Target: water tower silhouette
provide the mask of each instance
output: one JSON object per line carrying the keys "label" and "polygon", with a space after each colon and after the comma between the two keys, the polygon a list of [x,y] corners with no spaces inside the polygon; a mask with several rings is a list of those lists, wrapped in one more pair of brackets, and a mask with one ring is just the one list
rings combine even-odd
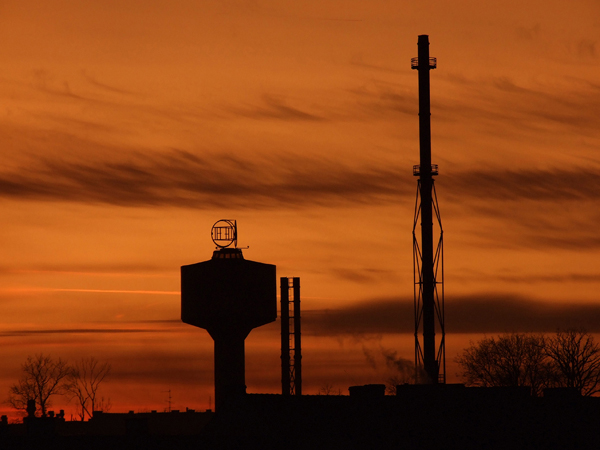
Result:
{"label": "water tower silhouette", "polygon": [[276,266],[245,260],[241,249],[237,248],[237,226],[234,220],[220,220],[212,227],[212,237],[218,249],[214,251],[211,260],[181,267],[181,318],[183,322],[207,330],[214,341],[214,364],[215,406],[217,411],[232,397],[242,395],[246,392],[245,377],[245,339],[253,328],[275,321],[277,316],[277,303]]}

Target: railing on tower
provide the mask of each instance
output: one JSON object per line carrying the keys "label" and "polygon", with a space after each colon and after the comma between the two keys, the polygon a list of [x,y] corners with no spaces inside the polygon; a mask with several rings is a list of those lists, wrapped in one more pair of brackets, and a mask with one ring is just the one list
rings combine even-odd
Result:
{"label": "railing on tower", "polygon": [[301,339],[300,290],[300,278],[296,278],[280,277],[281,306],[281,342],[282,380],[282,395],[302,395]]}

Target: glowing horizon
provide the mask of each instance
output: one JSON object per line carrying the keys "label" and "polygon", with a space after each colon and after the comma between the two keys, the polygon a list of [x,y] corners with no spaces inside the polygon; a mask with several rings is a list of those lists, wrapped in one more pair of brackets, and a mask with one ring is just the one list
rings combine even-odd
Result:
{"label": "glowing horizon", "polygon": [[[600,5],[592,0],[570,2],[530,0],[479,4],[466,0],[446,4],[429,0],[416,4],[383,0],[286,4],[272,0],[253,2],[161,2],[76,3],[58,0],[30,3],[8,0],[0,8],[2,75],[0,79],[0,200],[3,216],[0,286],[2,361],[0,369],[0,401],[5,397],[27,355],[41,352],[72,359],[90,355],[113,363],[113,377],[105,393],[116,404],[162,410],[160,391],[176,385],[204,408],[212,386],[212,341],[207,333],[179,325],[179,267],[209,259],[214,247],[209,235],[212,224],[223,218],[236,219],[246,259],[277,265],[277,276],[300,276],[307,334],[304,358],[307,393],[323,382],[362,383],[385,381],[389,371],[383,362],[370,363],[383,349],[412,360],[409,334],[412,323],[412,227],[416,187],[411,167],[418,162],[417,76],[409,61],[417,55],[417,35],[427,34],[439,67],[431,73],[432,161],[441,168],[436,184],[445,235],[447,358],[451,360],[470,336],[516,330],[550,331],[557,326],[580,324],[600,333],[598,206],[600,194],[600,92],[597,30]],[[247,345],[248,388],[279,393],[277,323],[251,333]]]}

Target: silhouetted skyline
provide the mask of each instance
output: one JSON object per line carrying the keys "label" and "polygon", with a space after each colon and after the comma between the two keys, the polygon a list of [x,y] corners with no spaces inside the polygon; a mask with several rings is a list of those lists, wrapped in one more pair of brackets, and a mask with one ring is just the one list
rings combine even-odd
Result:
{"label": "silhouetted skyline", "polygon": [[[163,409],[170,388],[176,408],[208,409],[212,388],[212,341],[207,334],[179,322],[179,266],[211,258],[211,224],[223,217],[237,218],[245,258],[277,266],[277,276],[301,277],[303,293],[303,393],[315,393],[328,382],[338,387],[384,382],[389,373],[385,353],[412,359],[412,224],[416,186],[411,167],[418,162],[418,95],[416,74],[409,68],[419,34],[429,34],[438,67],[431,82],[432,144],[441,175],[436,180],[445,233],[447,361],[479,334],[507,331],[549,331],[576,323],[599,333],[600,242],[597,233],[600,168],[600,87],[598,83],[597,1],[505,1],[473,7],[471,2],[403,4],[380,1],[346,3],[343,8],[322,2],[285,5],[280,2],[164,2],[67,5],[53,0],[32,5],[11,0],[3,3],[0,19],[2,75],[0,79],[0,201],[3,220],[0,271],[1,400],[26,356],[41,352],[73,361],[87,355],[111,362],[114,372],[105,386],[116,411]],[[280,392],[279,322],[252,331],[247,341],[246,378],[249,393]],[[449,382],[457,371],[448,365]]]}

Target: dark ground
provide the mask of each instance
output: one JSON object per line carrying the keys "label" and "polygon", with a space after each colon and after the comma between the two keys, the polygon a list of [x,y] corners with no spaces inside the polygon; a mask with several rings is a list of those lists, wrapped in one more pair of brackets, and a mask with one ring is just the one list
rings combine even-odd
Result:
{"label": "dark ground", "polygon": [[[77,436],[65,434],[66,429],[30,426],[28,433],[21,427],[22,435],[15,435],[16,425],[9,425],[1,430],[0,449],[104,449],[286,449],[529,449],[600,449],[600,398],[587,398],[576,395],[571,391],[549,391],[544,398],[531,398],[527,388],[468,388],[458,385],[440,386],[400,386],[396,397],[379,395],[378,390],[355,391],[351,396],[315,396],[285,397],[278,395],[245,395],[223,407],[218,413],[182,413],[178,415],[124,414],[107,414],[93,426],[93,420],[80,425]],[[98,424],[111,422],[110,428],[103,428]]]}

